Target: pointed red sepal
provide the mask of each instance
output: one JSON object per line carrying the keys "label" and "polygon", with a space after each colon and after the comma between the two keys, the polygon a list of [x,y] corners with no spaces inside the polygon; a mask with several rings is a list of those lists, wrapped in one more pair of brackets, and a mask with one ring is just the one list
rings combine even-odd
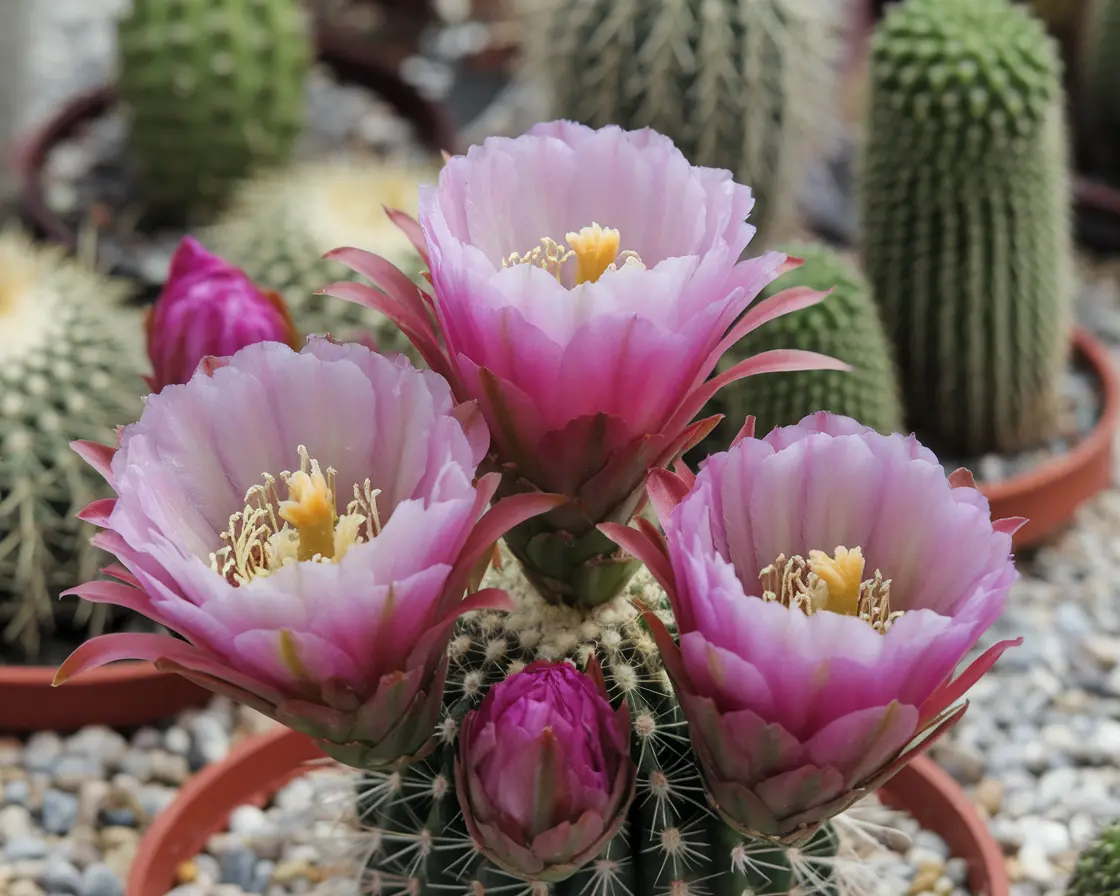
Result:
{"label": "pointed red sepal", "polygon": [[114,486],[111,470],[112,459],[119,448],[87,440],[79,440],[70,442],[70,448],[76,453],[91,467],[107,481],[110,486]]}
{"label": "pointed red sepal", "polygon": [[995,663],[1006,650],[1023,643],[1023,637],[1002,641],[992,646],[973,662],[955,679],[948,680],[931,695],[920,708],[919,726],[923,727],[940,715],[949,707],[963,696]]}
{"label": "pointed red sepal", "polygon": [[746,439],[753,439],[755,436],[756,417],[752,416],[747,416],[742,427],[732,441],[730,446],[734,446]]}
{"label": "pointed red sepal", "polygon": [[669,558],[646,533],[620,523],[601,523],[597,527],[601,532],[633,556],[642,561],[661,587],[669,593],[675,588],[675,581]]}
{"label": "pointed red sepal", "polygon": [[405,664],[410,669],[432,664],[438,654],[444,650],[451,632],[460,617],[469,612],[485,609],[508,611],[514,609],[516,604],[503,589],[491,588],[476,592],[455,604],[448,613],[420,637],[410,654]]}
{"label": "pointed red sepal", "polygon": [[672,512],[690,490],[690,485],[682,476],[663,469],[655,469],[650,471],[647,481],[646,488],[651,503],[660,522],[664,527]]}
{"label": "pointed red sepal", "polygon": [[62,592],[59,597],[75,596],[92,603],[100,603],[118,606],[135,612],[150,619],[158,624],[166,624],[159,613],[153,609],[151,601],[146,592],[119,582],[100,580],[93,580]]}
{"label": "pointed red sepal", "polygon": [[696,475],[681,456],[674,461],[672,468],[674,473],[686,483],[690,489],[695,484]]}
{"label": "pointed red sepal", "polygon": [[430,265],[430,261],[427,244],[421,227],[414,217],[400,210],[383,206],[387,215],[392,222],[408,239],[426,265]]}
{"label": "pointed red sepal", "polygon": [[787,255],[785,260],[777,269],[777,276],[779,277],[796,269],[804,264],[804,258],[791,255]]}
{"label": "pointed red sepal", "polygon": [[633,600],[634,604],[638,609],[647,625],[658,649],[666,670],[675,688],[687,693],[692,691],[689,678],[685,669],[678,644],[661,619],[647,606],[639,600]]}
{"label": "pointed red sepal", "polygon": [[103,498],[92,502],[76,514],[79,520],[104,528],[108,525],[110,517],[118,499],[114,498]]}
{"label": "pointed red sepal", "polygon": [[1023,517],[1008,517],[993,522],[993,529],[1003,534],[1013,535],[1020,529],[1028,523],[1030,519]]}
{"label": "pointed red sepal", "polygon": [[948,475],[948,481],[951,488],[968,487],[975,488],[975,480],[971,471],[965,467],[960,467]]}
{"label": "pointed red sepal", "polygon": [[608,697],[608,691],[604,675],[598,658],[595,653],[591,653],[583,671],[594,682],[604,698]]}

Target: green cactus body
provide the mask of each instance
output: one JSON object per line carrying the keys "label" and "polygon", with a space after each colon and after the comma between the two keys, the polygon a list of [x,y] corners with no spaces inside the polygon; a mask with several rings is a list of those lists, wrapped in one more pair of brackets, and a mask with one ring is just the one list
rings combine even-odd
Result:
{"label": "green cactus body", "polygon": [[1083,851],[1077,862],[1066,891],[1066,896],[1114,896],[1120,892],[1120,823],[1114,823],[1103,831],[1095,842]]}
{"label": "green cactus body", "polygon": [[133,0],[133,12],[119,23],[120,72],[117,87],[131,115],[130,145],[144,182],[144,198],[151,210],[170,220],[204,218],[220,207],[232,184],[259,168],[281,165],[289,158],[304,123],[305,79],[313,58],[313,50],[299,0]]}
{"label": "green cactus body", "polygon": [[228,210],[214,226],[200,233],[200,239],[209,249],[244,270],[259,286],[277,291],[285,298],[297,328],[306,333],[329,333],[340,338],[354,337],[356,331],[372,332],[379,349],[415,355],[410,343],[391,321],[371,309],[314,292],[335,281],[358,281],[359,275],[339,263],[321,258],[329,250],[350,245],[385,257],[415,279],[425,267],[417,251],[385,213],[385,207],[416,215],[418,185],[435,180],[439,172],[409,165],[341,159],[303,163],[288,170],[268,173],[240,186]]}
{"label": "green cactus body", "polygon": [[[699,893],[715,896],[784,896],[800,881],[804,893],[832,894],[835,845],[824,857],[812,844],[789,855],[763,841],[748,841],[728,827],[709,809],[683,719],[654,643],[631,600],[639,598],[672,625],[666,597],[644,569],[637,574],[622,597],[586,612],[546,604],[525,580],[512,556],[504,552],[501,567],[490,572],[484,586],[505,588],[519,606],[508,614],[481,611],[464,617],[450,646],[451,668],[444,697],[445,717],[440,729],[441,744],[428,759],[400,771],[364,774],[358,800],[360,817],[371,830],[373,850],[365,870],[367,891],[388,893],[552,896],[684,896]],[[638,766],[638,791],[623,829],[593,862],[560,883],[526,882],[499,869],[479,855],[465,829],[455,791],[454,761],[460,721],[480,700],[490,686],[534,661],[569,659],[582,669],[593,654],[600,661],[613,701],[628,701],[632,722],[632,754]]]}
{"label": "green cactus body", "polygon": [[0,623],[5,641],[14,642],[24,660],[38,661],[40,649],[59,624],[78,626],[94,635],[106,624],[108,607],[73,598],[59,599],[59,592],[93,578],[109,558],[88,543],[95,529],[74,516],[90,501],[110,495],[104,480],[68,447],[71,440],[88,439],[114,445],[114,427],[136,420],[142,407],[144,361],[141,316],[119,306],[126,289],[65,259],[60,251],[36,247],[20,233],[10,231],[0,234],[0,396]]}
{"label": "green cactus body", "polygon": [[823,302],[768,322],[735,345],[720,361],[720,372],[750,356],[774,349],[799,349],[822,353],[851,365],[852,371],[804,371],[748,377],[721,389],[705,409],[702,416],[719,413],[726,416],[703,446],[704,454],[726,449],[749,414],[756,418],[756,433],[762,435],[775,427],[795,424],[808,414],[823,410],[851,417],[883,433],[899,431],[904,425],[893,350],[885,335],[870,290],[860,272],[837,252],[823,246],[791,245],[779,250],[803,259],[805,264],[777,279],[756,302],[789,288],[800,287],[833,291]]}
{"label": "green cactus body", "polygon": [[1112,180],[1120,180],[1120,67],[1120,0],[1097,0],[1091,5],[1083,42],[1082,102],[1085,130],[1085,148],[1090,161],[1100,174]]}
{"label": "green cactus body", "polygon": [[862,189],[863,261],[900,365],[908,423],[938,450],[967,455],[1024,450],[1046,439],[1054,425],[1070,337],[1073,278],[1067,152],[1059,61],[1054,43],[1030,12],[1005,0],[911,0],[893,7],[879,25],[872,49],[871,108]]}
{"label": "green cactus body", "polygon": [[596,127],[617,124],[629,129],[649,126],[673,139],[693,164],[733,170],[738,181],[751,187],[757,202],[750,219],[762,230],[759,242],[782,230],[795,210],[807,163],[833,118],[834,66],[843,53],[843,40],[835,12],[841,5],[813,0],[570,0],[535,0],[524,31],[527,42],[525,76],[541,83],[554,100],[553,114]]}

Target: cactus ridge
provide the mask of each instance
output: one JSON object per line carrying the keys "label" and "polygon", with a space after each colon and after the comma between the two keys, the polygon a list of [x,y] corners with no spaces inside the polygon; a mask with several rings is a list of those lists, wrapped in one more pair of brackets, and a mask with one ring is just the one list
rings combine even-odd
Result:
{"label": "cactus ridge", "polygon": [[1066,896],[1112,896],[1120,891],[1120,823],[1113,823],[1102,831],[1097,840],[1084,850],[1078,860],[1066,891]]}
{"label": "cactus ridge", "polygon": [[753,192],[757,203],[750,219],[766,233],[780,229],[794,209],[814,141],[830,129],[833,64],[842,54],[842,35],[830,5],[813,0],[671,0],[539,0],[529,8],[525,76],[541,81],[553,97],[554,115],[597,127],[616,124],[628,129],[651,127],[672,139],[693,164],[732,170]]}
{"label": "cactus ridge", "polygon": [[[438,729],[440,745],[428,759],[395,771],[362,773],[357,807],[371,845],[362,883],[363,892],[502,894],[533,896],[722,896],[842,893],[845,885],[833,875],[837,860],[831,832],[826,826],[817,844],[789,854],[764,841],[748,840],[728,827],[709,806],[684,722],[655,644],[631,601],[636,597],[673,626],[666,596],[643,567],[620,598],[586,612],[548,605],[530,587],[505,547],[500,568],[492,569],[483,587],[504,587],[519,606],[509,613],[477,612],[464,617],[449,648],[450,670],[444,696],[444,718]],[[454,762],[460,721],[480,701],[489,687],[535,660],[569,660],[581,669],[593,654],[600,660],[613,702],[627,700],[632,716],[632,755],[639,768],[637,794],[624,828],[593,862],[558,883],[528,882],[499,869],[479,854],[466,830],[455,792]]]}
{"label": "cactus ridge", "polygon": [[749,357],[773,349],[797,349],[822,353],[851,365],[852,371],[805,371],[748,377],[721,389],[700,416],[721,413],[725,417],[702,447],[704,455],[727,448],[749,414],[756,418],[756,433],[763,434],[778,426],[793,425],[811,413],[824,410],[851,417],[885,434],[904,428],[899,386],[892,347],[886,337],[870,289],[861,273],[837,251],[820,245],[798,244],[779,247],[779,251],[804,260],[803,265],[775,280],[760,296],[758,302],[791,287],[806,287],[831,293],[821,303],[770,321],[732,347],[720,361],[720,372]]}
{"label": "cactus ridge", "polygon": [[74,516],[91,501],[112,495],[103,479],[68,447],[72,440],[85,439],[114,444],[114,426],[136,420],[141,408],[144,363],[141,316],[120,306],[127,287],[98,275],[65,258],[61,250],[40,248],[16,230],[0,234],[0,384],[0,619],[3,640],[14,645],[25,660],[35,662],[59,625],[74,626],[92,635],[102,631],[109,619],[109,607],[70,597],[59,600],[59,592],[94,578],[108,557],[89,543],[96,528]]}
{"label": "cactus ridge", "polygon": [[864,265],[901,369],[908,424],[939,450],[968,456],[1030,449],[1049,436],[1056,424],[1060,387],[1069,347],[1073,277],[1067,143],[1057,50],[1039,22],[1007,0],[913,0],[893,7],[880,24],[873,45],[870,122],[861,188]]}
{"label": "cactus ridge", "polygon": [[372,309],[315,292],[335,281],[357,281],[361,277],[343,264],[322,258],[327,251],[348,245],[381,254],[416,280],[424,267],[418,252],[385,214],[384,206],[416,214],[417,188],[422,182],[434,182],[438,172],[412,165],[342,159],[301,163],[284,170],[264,173],[238,187],[227,210],[214,225],[199,232],[201,241],[212,251],[243,270],[259,286],[282,293],[298,329],[306,333],[329,333],[342,339],[356,331],[374,332],[379,350],[401,352],[418,361],[410,342],[390,320]]}
{"label": "cactus ridge", "polygon": [[257,168],[281,165],[288,159],[304,124],[305,79],[314,54],[299,0],[134,0],[132,12],[118,26],[120,61],[119,92],[130,112],[130,145],[143,179],[146,199],[152,208],[182,220],[208,215],[220,205],[232,184]]}

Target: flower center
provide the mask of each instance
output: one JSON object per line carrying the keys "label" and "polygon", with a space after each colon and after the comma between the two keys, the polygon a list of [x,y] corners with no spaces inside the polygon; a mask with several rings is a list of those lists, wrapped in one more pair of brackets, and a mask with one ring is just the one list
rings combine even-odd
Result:
{"label": "flower center", "polygon": [[863,579],[865,564],[861,549],[838,546],[832,555],[816,550],[810,552],[808,561],[797,555],[787,559],[783,554],[760,572],[759,579],[763,589],[762,600],[801,610],[808,616],[823,611],[855,616],[865,621],[877,632],[885,633],[904,612],[890,610],[890,579],[884,579],[878,569],[870,579]]}
{"label": "flower center", "polygon": [[376,502],[381,490],[373,489],[369,480],[353,487],[353,498],[342,515],[336,513],[336,471],[328,467],[325,474],[316,460],[310,458],[304,445],[298,448],[301,469],[294,473],[286,471],[279,473],[279,480],[288,490],[288,500],[280,500],[275,477],[265,473],[263,485],[254,486],[246,492],[244,509],[231,515],[227,529],[220,536],[223,546],[210,555],[210,567],[235,585],[241,585],[295,562],[338,562],[352,546],[374,539],[382,529]]}
{"label": "flower center", "polygon": [[619,231],[594,223],[576,232],[568,232],[565,237],[567,245],[560,244],[547,237],[541,239],[539,245],[523,255],[515,252],[503,260],[503,268],[521,264],[527,264],[539,267],[551,273],[560,281],[564,264],[575,258],[577,266],[575,278],[576,285],[596,281],[605,273],[617,270],[619,259],[624,264],[632,264],[645,267],[637,253],[629,250],[620,252],[621,238]]}

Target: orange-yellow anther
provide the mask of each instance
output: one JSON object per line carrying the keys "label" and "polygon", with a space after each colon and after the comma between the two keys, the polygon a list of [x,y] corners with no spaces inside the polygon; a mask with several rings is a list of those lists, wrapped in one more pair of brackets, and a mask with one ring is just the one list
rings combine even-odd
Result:
{"label": "orange-yellow anther", "polygon": [[826,604],[821,608],[833,612],[848,615],[859,615],[860,594],[865,564],[861,548],[857,547],[850,549],[840,545],[831,557],[822,551],[814,550],[809,553],[809,568],[827,588]]}
{"label": "orange-yellow anther", "polygon": [[281,502],[278,509],[279,516],[298,531],[299,542],[298,557],[300,561],[309,560],[318,555],[324,558],[333,558],[335,548],[334,539],[335,510],[331,491],[326,480],[316,464],[310,473],[300,471],[292,474],[287,483],[289,491],[289,500]]}
{"label": "orange-yellow anther", "polygon": [[604,229],[597,222],[577,232],[569,232],[565,238],[568,246],[576,257],[577,265],[576,283],[595,282],[618,259],[621,245],[619,231],[611,228]]}

